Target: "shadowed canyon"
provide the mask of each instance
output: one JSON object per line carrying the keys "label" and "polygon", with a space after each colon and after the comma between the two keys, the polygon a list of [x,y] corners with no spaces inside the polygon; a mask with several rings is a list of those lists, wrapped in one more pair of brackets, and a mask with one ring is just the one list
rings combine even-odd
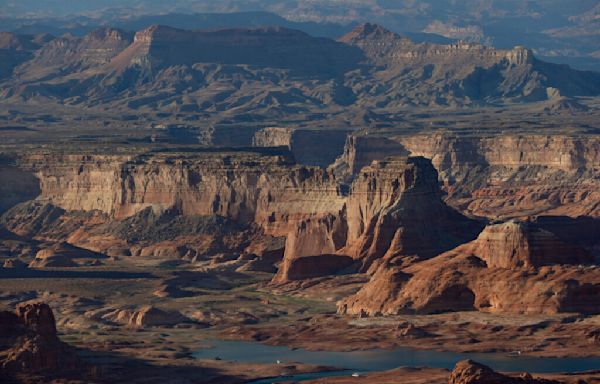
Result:
{"label": "shadowed canyon", "polygon": [[[9,382],[130,383],[246,383],[283,382],[330,383],[600,383],[600,73],[545,61],[524,45],[504,50],[470,39],[446,42],[419,41],[372,23],[360,23],[334,38],[295,29],[291,20],[283,26],[230,27],[205,29],[149,23],[135,30],[108,25],[80,34],[24,33],[0,32],[0,375]],[[377,362],[388,351],[394,359]]]}

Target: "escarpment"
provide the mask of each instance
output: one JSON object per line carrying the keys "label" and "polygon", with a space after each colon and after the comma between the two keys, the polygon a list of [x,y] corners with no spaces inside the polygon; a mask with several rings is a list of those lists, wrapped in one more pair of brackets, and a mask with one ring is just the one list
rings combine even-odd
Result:
{"label": "escarpment", "polygon": [[20,170],[39,180],[39,195],[36,199],[13,207],[2,217],[2,225],[20,235],[55,241],[66,241],[81,247],[104,253],[144,255],[174,255],[191,258],[210,252],[233,250],[240,253],[250,241],[259,241],[252,233],[273,237],[284,237],[295,227],[295,223],[315,215],[340,212],[344,199],[332,174],[320,168],[296,165],[287,149],[247,149],[138,152],[131,154],[71,154],[51,151],[23,154],[17,161]]}
{"label": "escarpment", "polygon": [[252,146],[263,147],[268,147],[287,146],[293,154],[298,163],[306,165],[315,165],[323,167],[327,167],[335,161],[338,156],[342,154],[349,131],[343,130],[316,130],[281,128],[272,127],[270,128],[265,128],[255,133],[252,142]]}
{"label": "escarpment", "polygon": [[465,213],[497,219],[545,215],[578,217],[583,216],[598,216],[599,186],[597,181],[600,168],[600,141],[595,135],[551,135],[489,134],[473,135],[445,132],[441,133],[408,135],[384,138],[368,135],[354,135],[348,139],[343,155],[339,157],[332,168],[338,177],[346,180],[355,177],[363,161],[383,160],[387,156],[407,154],[429,158],[438,171],[444,189],[448,194],[445,201]]}
{"label": "escarpment", "polygon": [[600,140],[594,135],[579,136],[555,135],[551,136],[533,135],[503,135],[488,137],[461,137],[457,135],[440,134],[431,136],[419,135],[398,139],[413,155],[420,155],[431,158],[446,184],[451,204],[471,213],[491,217],[512,217],[534,215],[599,216],[597,201],[599,200],[597,176],[600,169]]}
{"label": "escarpment", "polygon": [[[74,266],[90,262],[101,263],[100,255],[179,258],[198,262],[220,254],[223,261],[241,253],[257,269],[273,272],[275,263],[281,262],[272,282],[277,284],[341,273],[368,273],[372,280],[354,295],[340,301],[340,313],[363,314],[430,313],[458,310],[478,310],[488,312],[549,313],[564,312],[597,313],[599,296],[598,268],[590,265],[597,249],[596,222],[559,216],[489,225],[482,233],[483,223],[465,216],[445,203],[439,175],[431,161],[422,157],[392,157],[370,163],[348,179],[323,168],[297,165],[286,148],[273,148],[203,149],[168,149],[94,155],[60,151],[35,151],[17,156],[10,166],[39,181],[39,195],[34,200],[16,205],[3,214],[0,225],[19,236],[58,244],[62,242],[93,251],[88,260],[80,259],[53,260],[43,248],[31,267]],[[575,172],[572,167],[593,167],[596,158],[591,145],[567,165],[560,161],[561,172]],[[450,166],[433,157],[439,167],[453,172],[455,164],[471,164],[467,159],[481,160],[482,154],[460,151],[462,157],[450,157]],[[45,249],[59,249],[50,256],[65,256],[70,246],[52,247],[45,244]],[[512,167],[503,156],[494,167]],[[526,160],[520,159],[512,169],[519,169]],[[579,225],[589,230],[577,236]]]}
{"label": "escarpment", "polygon": [[0,156],[0,179],[3,181],[0,184],[0,214],[19,203],[36,198],[40,192],[39,181],[32,173],[22,170],[14,163],[14,159],[8,156]]}
{"label": "escarpment", "polygon": [[370,282],[354,295],[339,302],[337,307],[341,313],[358,314],[436,313],[449,311],[472,310],[496,313],[543,313],[574,312],[597,314],[600,307],[600,269],[590,264],[594,261],[586,251],[576,246],[565,244],[554,235],[541,229],[532,223],[508,222],[501,224],[489,225],[475,240],[428,260],[406,267],[395,266],[390,264],[380,266]]}
{"label": "escarpment", "polygon": [[355,270],[366,271],[381,260],[426,259],[473,239],[480,229],[479,223],[464,217],[443,202],[437,174],[430,161],[423,158],[392,158],[367,165],[348,188],[340,183],[332,172],[319,168],[296,165],[288,152],[282,148],[257,149],[162,151],[128,154],[92,155],[56,153],[32,153],[24,155],[18,160],[19,166],[39,178],[40,194],[34,201],[11,209],[3,218],[4,225],[15,233],[58,241],[68,241],[78,246],[100,252],[112,253],[118,249],[129,249],[126,253],[137,255],[158,255],[175,254],[191,258],[227,245],[237,232],[251,231],[244,235],[248,240],[237,240],[236,250],[241,250],[251,237],[249,233],[258,231],[265,236],[287,237],[284,261],[276,280],[285,281],[294,274],[294,263],[303,256],[338,255],[320,272],[298,273],[297,277],[335,271],[335,262],[340,261],[340,270],[354,264]]}
{"label": "escarpment", "polygon": [[47,202],[66,211],[98,211],[116,220],[126,219],[149,208],[157,212],[163,212],[175,207],[184,216],[207,216],[214,215],[228,218],[245,225],[257,224],[275,233],[279,231],[277,219],[293,220],[307,211],[327,211],[336,206],[337,189],[333,177],[325,171],[316,168],[296,166],[286,150],[242,150],[229,151],[204,150],[175,153],[166,152],[144,153],[137,155],[82,155],[32,154],[21,159],[21,168],[30,170],[39,180],[41,192],[37,200]]}

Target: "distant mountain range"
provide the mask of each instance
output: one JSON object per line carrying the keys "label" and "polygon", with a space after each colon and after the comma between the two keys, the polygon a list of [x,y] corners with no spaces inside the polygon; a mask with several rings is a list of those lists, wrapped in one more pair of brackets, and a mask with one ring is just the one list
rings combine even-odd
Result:
{"label": "distant mountain range", "polygon": [[[68,35],[56,38],[46,34],[26,35],[11,33],[0,33],[0,101],[12,103],[48,103],[181,113],[261,114],[271,116],[318,112],[345,109],[395,111],[406,107],[449,106],[474,106],[600,95],[600,73],[575,70],[563,65],[551,64],[537,59],[531,50],[524,47],[501,50],[474,43],[436,44],[415,42],[375,24],[361,24],[337,40],[312,36],[304,32],[282,27],[240,28],[216,30],[189,30],[157,25],[150,26],[134,34],[115,28],[101,28],[81,37]],[[578,104],[572,99],[567,105],[572,109]]]}
{"label": "distant mountain range", "polygon": [[360,23],[375,22],[395,32],[407,35],[416,40],[443,43],[439,39],[462,40],[481,43],[505,49],[521,44],[530,47],[538,56],[554,62],[568,63],[581,69],[600,69],[600,5],[597,0],[542,0],[532,1],[510,0],[425,0],[421,1],[405,0],[319,0],[227,0],[223,1],[195,0],[176,0],[167,2],[152,0],[132,0],[127,2],[107,0],[67,2],[62,0],[40,2],[35,0],[9,1],[0,11],[0,20],[6,30],[24,33],[51,33],[58,36],[67,30],[81,35],[103,25],[117,27],[127,30],[139,30],[151,24],[158,24],[187,29],[254,27],[276,25],[302,30],[315,36],[337,37]]}

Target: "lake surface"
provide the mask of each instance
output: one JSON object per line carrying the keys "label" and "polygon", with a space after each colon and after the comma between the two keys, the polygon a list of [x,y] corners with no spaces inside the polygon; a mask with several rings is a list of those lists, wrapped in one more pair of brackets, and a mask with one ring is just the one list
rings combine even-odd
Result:
{"label": "lake surface", "polygon": [[[407,348],[397,348],[393,350],[373,349],[375,350],[345,352],[311,351],[280,346],[271,346],[255,342],[215,340],[210,342],[212,348],[202,349],[194,353],[195,357],[201,359],[213,359],[217,357],[226,360],[253,363],[274,363],[278,360],[284,363],[300,363],[332,366],[357,372],[380,371],[388,370],[403,366],[423,366],[438,368],[452,369],[459,360],[471,359],[487,365],[498,371],[531,372],[540,373],[573,372],[600,369],[600,357],[584,358],[545,358],[521,356],[514,357],[503,354],[473,353],[460,353],[419,350]],[[331,376],[347,375],[351,373],[337,371],[298,375],[291,377],[295,380],[303,380]],[[254,383],[275,383],[279,379],[265,379]]]}

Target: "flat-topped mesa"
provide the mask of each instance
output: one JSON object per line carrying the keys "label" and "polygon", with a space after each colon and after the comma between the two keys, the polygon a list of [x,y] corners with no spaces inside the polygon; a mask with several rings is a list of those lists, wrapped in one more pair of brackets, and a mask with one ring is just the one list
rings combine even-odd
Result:
{"label": "flat-topped mesa", "polygon": [[[363,168],[351,186],[343,208],[336,213],[307,218],[299,223],[295,230],[290,232],[285,251],[284,264],[274,281],[283,282],[294,278],[285,274],[293,269],[294,262],[301,263],[304,256],[333,255],[348,256],[356,260],[357,270],[366,271],[384,261],[400,261],[407,257],[425,259],[436,255],[474,238],[481,228],[479,224],[461,215],[443,203],[436,172],[428,159],[398,157],[375,162]],[[345,258],[337,259],[341,268],[349,266]]]}
{"label": "flat-topped mesa", "polygon": [[564,243],[551,233],[540,229],[533,223],[521,223],[512,221],[502,224],[495,224],[487,226],[477,239],[428,260],[406,267],[382,264],[369,282],[360,291],[338,303],[338,312],[346,314],[388,315],[402,313],[431,313],[475,310],[494,313],[553,314],[560,312],[575,312],[593,314],[600,312],[600,279],[599,268],[589,264],[594,261],[586,251],[576,246]]}
{"label": "flat-topped mesa", "polygon": [[600,197],[597,179],[600,168],[600,139],[593,135],[558,135],[508,134],[484,136],[470,135],[459,135],[455,133],[441,133],[430,135],[418,135],[398,137],[397,141],[413,155],[431,158],[434,165],[439,171],[448,191],[450,204],[460,205],[462,210],[481,216],[496,217],[517,217],[531,215],[539,215],[600,216],[597,202]]}
{"label": "flat-topped mesa", "polygon": [[408,156],[409,152],[398,142],[385,137],[379,137],[371,135],[352,134],[354,135],[348,135],[344,147],[343,152],[330,167],[337,176],[346,181],[351,181],[363,167],[367,166],[376,160],[382,160],[389,157],[400,156]]}
{"label": "flat-topped mesa", "polygon": [[265,27],[254,29],[199,30],[195,31],[185,30],[158,25],[154,25],[136,33],[133,43],[114,58],[109,68],[123,70],[133,65],[154,71],[171,66],[186,65],[190,66],[200,63],[213,63],[235,65],[246,65],[290,70],[312,75],[321,74],[342,73],[353,67],[360,52],[346,45],[331,40],[313,37],[301,31],[279,27]]}
{"label": "flat-topped mesa", "polygon": [[319,129],[298,129],[275,127],[268,127],[260,130],[255,133],[252,141],[252,145],[258,147],[264,147],[285,146],[289,148],[298,163],[306,165],[317,165],[322,167],[326,167],[333,163],[343,150],[349,131],[345,130]]}
{"label": "flat-topped mesa", "polygon": [[251,29],[237,28],[217,30],[201,30],[195,31],[187,30],[161,25],[153,25],[145,29],[135,33],[134,42],[152,43],[157,42],[171,43],[182,42],[215,41],[222,41],[231,43],[246,44],[251,43],[255,45],[260,44],[260,39],[265,38],[286,40],[289,38],[309,38],[309,35],[300,31],[277,26],[269,26]]}
{"label": "flat-topped mesa", "polygon": [[148,208],[161,213],[175,207],[182,216],[219,216],[236,221],[242,225],[257,224],[272,234],[285,235],[289,231],[288,224],[301,219],[314,212],[337,212],[342,206],[334,175],[317,167],[307,167],[296,165],[289,151],[278,148],[271,149],[247,148],[249,149],[180,151],[144,153],[137,155],[34,154],[26,154],[19,162],[22,168],[35,174],[39,180],[41,192],[37,200],[47,202],[67,211],[100,211],[113,220],[120,220],[134,215]]}

